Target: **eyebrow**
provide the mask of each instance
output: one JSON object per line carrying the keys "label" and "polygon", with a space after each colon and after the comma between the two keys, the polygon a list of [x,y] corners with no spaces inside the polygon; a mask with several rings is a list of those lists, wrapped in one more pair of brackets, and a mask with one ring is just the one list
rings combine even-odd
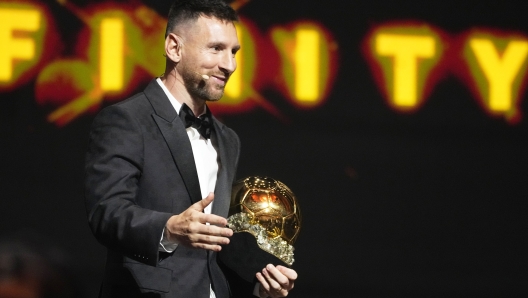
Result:
{"label": "eyebrow", "polygon": [[[208,43],[209,48],[210,47],[215,46],[221,46],[225,48],[228,48],[226,44],[226,43],[219,41],[215,41]],[[237,51],[240,50],[241,46],[239,45],[237,45],[232,48]]]}

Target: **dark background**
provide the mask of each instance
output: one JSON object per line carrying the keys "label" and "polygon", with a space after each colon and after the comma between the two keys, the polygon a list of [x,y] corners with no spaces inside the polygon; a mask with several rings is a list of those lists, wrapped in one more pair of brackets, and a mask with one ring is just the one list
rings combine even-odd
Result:
{"label": "dark background", "polygon": [[[286,183],[298,196],[304,220],[300,236],[296,244],[295,265],[300,276],[290,297],[526,297],[528,274],[526,258],[527,144],[528,121],[524,119],[512,126],[503,119],[489,116],[481,108],[466,84],[449,75],[439,81],[422,107],[414,113],[400,115],[387,105],[376,85],[361,49],[362,43],[372,26],[398,20],[420,20],[456,36],[474,27],[491,28],[527,34],[526,3],[519,1],[315,1],[253,0],[240,10],[240,14],[255,23],[262,33],[274,26],[305,19],[317,21],[330,31],[339,45],[339,67],[336,79],[325,104],[315,109],[299,109],[293,106],[275,89],[260,90],[262,95],[281,110],[290,120],[287,124],[259,108],[246,113],[222,116],[222,121],[239,133],[243,145],[238,176],[261,175],[273,177]],[[35,104],[33,80],[11,92],[0,91],[1,174],[0,237],[21,239],[66,266],[85,297],[96,297],[103,270],[105,251],[91,234],[86,221],[83,199],[83,161],[92,114],[86,114],[61,128],[45,121],[48,111]],[[67,28],[73,16],[52,1],[47,6],[55,15],[58,28],[68,37],[79,25]],[[143,2],[165,16],[169,1]],[[521,96],[521,111],[527,113],[526,95]],[[100,1],[73,1],[80,7]]]}

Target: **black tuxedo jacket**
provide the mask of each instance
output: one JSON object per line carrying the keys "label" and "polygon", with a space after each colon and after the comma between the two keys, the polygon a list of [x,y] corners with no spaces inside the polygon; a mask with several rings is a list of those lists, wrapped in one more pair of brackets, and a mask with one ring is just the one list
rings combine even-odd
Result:
{"label": "black tuxedo jacket", "polygon": [[[85,197],[89,224],[95,237],[108,249],[104,278],[100,297],[209,297],[209,284],[213,287],[218,298],[229,297],[229,286],[216,261],[216,253],[179,245],[173,253],[160,252],[158,248],[164,227],[170,216],[181,213],[194,203],[202,199],[192,149],[184,126],[167,97],[157,82],[153,79],[144,91],[124,101],[103,109],[95,118],[92,126],[86,161]],[[231,186],[234,182],[240,147],[238,136],[232,131],[214,118],[214,132],[211,139],[219,155],[219,168],[212,213],[227,217],[230,202]]]}

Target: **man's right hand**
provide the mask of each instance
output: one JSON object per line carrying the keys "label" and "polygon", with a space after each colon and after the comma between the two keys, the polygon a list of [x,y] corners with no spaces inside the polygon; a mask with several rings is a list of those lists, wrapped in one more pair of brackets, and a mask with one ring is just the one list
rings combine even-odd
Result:
{"label": "man's right hand", "polygon": [[170,217],[166,224],[165,233],[168,240],[176,242],[180,244],[196,248],[201,248],[216,251],[221,251],[221,245],[229,244],[229,237],[233,235],[233,230],[224,227],[227,225],[227,220],[220,216],[212,214],[206,214],[202,211],[214,200],[214,194],[210,193],[206,198],[194,204],[180,214]]}

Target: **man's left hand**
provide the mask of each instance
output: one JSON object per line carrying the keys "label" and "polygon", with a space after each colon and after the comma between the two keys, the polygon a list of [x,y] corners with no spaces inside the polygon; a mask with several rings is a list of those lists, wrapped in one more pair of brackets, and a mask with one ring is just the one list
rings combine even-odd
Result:
{"label": "man's left hand", "polygon": [[256,276],[260,283],[260,287],[259,291],[260,297],[270,297],[274,298],[279,297],[286,297],[291,289],[294,287],[294,282],[297,278],[297,274],[295,270],[281,266],[275,266],[268,264],[262,271],[257,273]]}

